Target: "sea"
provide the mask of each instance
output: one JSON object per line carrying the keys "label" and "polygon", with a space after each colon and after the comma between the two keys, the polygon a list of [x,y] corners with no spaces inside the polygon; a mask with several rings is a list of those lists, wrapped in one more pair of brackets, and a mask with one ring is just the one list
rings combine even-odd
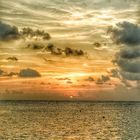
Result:
{"label": "sea", "polygon": [[98,101],[94,102],[86,101],[0,101],[0,140],[140,140],[140,102],[109,102]]}

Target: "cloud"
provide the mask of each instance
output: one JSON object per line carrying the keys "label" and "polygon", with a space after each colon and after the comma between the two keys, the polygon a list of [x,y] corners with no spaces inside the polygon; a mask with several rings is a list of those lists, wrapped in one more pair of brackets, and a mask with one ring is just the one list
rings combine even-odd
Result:
{"label": "cloud", "polygon": [[136,45],[140,44],[140,27],[138,25],[128,22],[125,21],[117,24],[116,23],[116,27],[110,27],[108,31],[112,36],[112,39],[117,43],[121,43],[129,45]]}
{"label": "cloud", "polygon": [[123,23],[119,23],[114,27],[110,28],[110,30],[111,36],[114,42],[118,44],[118,43],[121,44],[121,48],[119,52],[116,54],[115,61],[114,61],[119,67],[121,76],[127,80],[140,80],[140,26],[137,25],[132,23],[126,22],[121,22]]}
{"label": "cloud", "polygon": [[1,41],[5,40],[14,39],[19,37],[19,35],[18,28],[14,26],[9,25],[0,21],[0,40],[3,40]]}
{"label": "cloud", "polygon": [[44,47],[44,45],[40,43],[34,43],[36,42],[32,43],[29,43],[27,46],[27,48],[34,49],[32,50],[43,49]]}
{"label": "cloud", "polygon": [[103,82],[106,82],[110,80],[110,77],[106,75],[102,75],[101,77]]}
{"label": "cloud", "polygon": [[140,80],[140,73],[134,73],[122,71],[120,72],[123,77],[128,80]]}
{"label": "cloud", "polygon": [[79,49],[73,49],[69,47],[66,47],[63,49],[57,47],[52,43],[48,43],[48,45],[46,46],[44,46],[43,51],[48,51],[52,54],[54,55],[58,55],[63,56],[61,55],[70,56],[84,56],[86,54],[83,50]]}
{"label": "cloud", "polygon": [[15,72],[11,72],[7,74],[4,75],[7,76],[12,77],[13,76],[17,76],[19,74]]}
{"label": "cloud", "polygon": [[2,70],[0,70],[0,76],[6,76],[10,77],[14,76],[25,77],[40,77],[41,76],[40,73],[35,70],[27,68],[27,69],[20,70],[20,72],[19,73],[15,72],[10,72],[8,73]]}
{"label": "cloud", "polygon": [[140,73],[140,59],[134,59],[130,61],[130,59],[123,59],[122,57],[118,57],[120,58],[117,58],[116,63],[120,66],[121,70],[125,71],[126,72]]}
{"label": "cloud", "polygon": [[103,84],[111,79],[110,78],[108,75],[102,75],[101,78],[99,78],[96,82],[96,84]]}
{"label": "cloud", "polygon": [[18,61],[18,60],[19,59],[14,56],[10,57],[8,57],[7,60]]}
{"label": "cloud", "polygon": [[131,59],[140,57],[140,47],[134,47],[130,48],[131,47],[123,49],[120,51],[120,56],[125,59]]}
{"label": "cloud", "polygon": [[50,34],[46,32],[43,30],[38,30],[40,29],[34,30],[33,29],[28,27],[29,28],[25,28],[21,29],[21,30],[20,32],[16,26],[12,26],[8,24],[4,23],[0,21],[0,39],[1,41],[8,40],[12,39],[23,38],[25,39],[29,37],[32,38],[38,39],[38,38],[43,40],[47,40],[51,39],[51,38]]}
{"label": "cloud", "polygon": [[[53,55],[62,57],[64,56],[69,57],[73,56],[76,57],[81,56],[81,57],[85,55],[85,52],[83,50],[79,49],[74,49],[70,47],[61,47],[54,45],[56,44],[51,43],[41,40],[33,40],[25,39],[28,37],[28,33],[29,34],[33,36],[39,36],[39,39],[43,37],[48,34],[46,32],[42,30],[38,30],[26,29],[24,27],[24,33],[22,32],[22,28],[19,32],[18,29],[18,28],[7,24],[2,22],[0,22],[0,40],[5,41],[5,39],[19,39],[19,43],[15,42],[12,44],[13,47],[19,45],[17,46],[26,47],[30,49],[37,50],[44,50],[49,52]],[[18,61],[18,58],[14,56],[9,56],[11,57],[7,57],[6,60],[11,61]],[[48,58],[47,52],[46,56],[45,53],[43,53],[42,56],[43,57],[45,56],[47,58]]]}
{"label": "cloud", "polygon": [[69,80],[70,81],[67,81],[68,84],[72,84],[73,82]]}
{"label": "cloud", "polygon": [[71,55],[76,56],[83,56],[84,54],[83,50],[71,49],[73,48],[66,47],[64,51],[65,55],[68,56],[73,56]]}
{"label": "cloud", "polygon": [[120,77],[118,69],[111,69],[110,74],[111,72],[111,77],[118,77],[119,78]]}
{"label": "cloud", "polygon": [[103,83],[102,79],[99,78],[96,82],[96,84],[103,84]]}
{"label": "cloud", "polygon": [[40,77],[41,76],[39,72],[35,70],[27,68],[28,69],[24,69],[20,70],[19,74],[17,75],[20,77]]}
{"label": "cloud", "polygon": [[78,57],[83,56],[87,53],[80,49],[73,49],[69,47],[61,48],[56,46],[52,43],[48,42],[50,43],[33,42],[30,43],[29,42],[26,46],[26,48],[32,49],[34,50],[38,50],[42,49],[42,52],[46,52],[46,51],[53,55],[58,56],[68,56],[66,57],[72,56],[76,56]]}
{"label": "cloud", "polygon": [[44,40],[48,40],[52,38],[51,37],[50,34],[46,32],[43,30],[38,30],[40,29],[35,30],[31,29],[33,28],[26,27],[28,28],[23,28],[21,32],[20,32],[22,36],[28,37],[32,37],[30,38],[35,37],[40,37]]}
{"label": "cloud", "polygon": [[62,78],[55,78],[58,80],[72,80],[70,78],[66,77]]}
{"label": "cloud", "polygon": [[0,76],[10,76],[8,77],[17,76],[19,74],[15,72],[12,72],[8,73],[2,70],[0,70]]}
{"label": "cloud", "polygon": [[0,69],[0,76],[3,76],[4,72],[4,71]]}
{"label": "cloud", "polygon": [[93,43],[94,46],[98,48],[99,47],[101,47],[101,43],[97,42]]}
{"label": "cloud", "polygon": [[93,77],[90,76],[84,80],[87,81],[91,82],[95,81]]}

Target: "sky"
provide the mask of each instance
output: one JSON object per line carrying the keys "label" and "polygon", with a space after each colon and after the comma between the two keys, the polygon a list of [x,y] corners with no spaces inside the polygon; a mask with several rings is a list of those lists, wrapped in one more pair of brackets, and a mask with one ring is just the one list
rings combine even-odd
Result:
{"label": "sky", "polygon": [[140,101],[140,20],[140,0],[59,0],[7,0],[0,0],[0,100],[90,100],[133,101]]}

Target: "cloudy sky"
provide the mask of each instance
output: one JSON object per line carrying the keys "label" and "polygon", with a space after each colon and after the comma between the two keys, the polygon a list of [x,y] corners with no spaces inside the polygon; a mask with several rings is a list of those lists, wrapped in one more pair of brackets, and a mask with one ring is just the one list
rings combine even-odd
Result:
{"label": "cloudy sky", "polygon": [[140,101],[140,18],[140,0],[59,0],[6,0],[0,0],[0,99],[31,99],[66,100],[127,100]]}

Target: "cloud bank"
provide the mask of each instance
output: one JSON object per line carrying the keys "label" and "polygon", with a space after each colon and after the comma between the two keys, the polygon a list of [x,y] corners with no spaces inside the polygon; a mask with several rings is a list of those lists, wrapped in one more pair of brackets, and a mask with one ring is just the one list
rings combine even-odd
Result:
{"label": "cloud bank", "polygon": [[109,30],[109,31],[114,42],[121,45],[122,48],[120,50],[117,54],[115,59],[116,64],[118,65],[120,69],[120,73],[122,76],[124,78],[128,80],[140,80],[140,26],[137,25],[132,23],[127,22],[124,22],[116,24],[116,27],[111,27]]}

